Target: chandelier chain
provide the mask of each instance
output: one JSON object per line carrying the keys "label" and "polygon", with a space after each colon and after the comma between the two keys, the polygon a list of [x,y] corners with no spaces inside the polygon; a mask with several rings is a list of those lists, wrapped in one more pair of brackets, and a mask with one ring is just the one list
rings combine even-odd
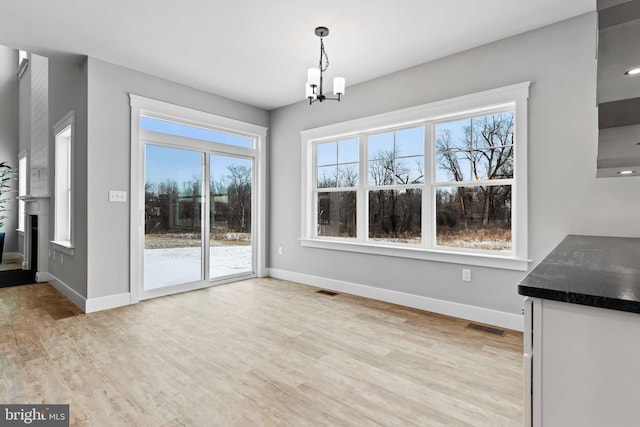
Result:
{"label": "chandelier chain", "polygon": [[[320,39],[321,41],[321,51],[319,63],[319,68],[322,72],[326,71],[329,65],[329,59],[324,47],[323,40],[322,36]],[[323,57],[324,59],[325,64],[323,66]]]}

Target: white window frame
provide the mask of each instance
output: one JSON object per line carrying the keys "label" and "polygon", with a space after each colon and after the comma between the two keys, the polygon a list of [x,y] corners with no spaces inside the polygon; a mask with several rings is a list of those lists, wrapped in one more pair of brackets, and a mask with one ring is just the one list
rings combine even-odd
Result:
{"label": "white window frame", "polygon": [[[74,253],[74,169],[75,123],[75,114],[72,110],[53,126],[55,155],[54,166],[54,239],[50,242],[54,250],[70,255]],[[63,166],[65,170],[60,170]],[[64,197],[60,195],[66,193]]]}
{"label": "white window frame", "polygon": [[[309,247],[472,265],[526,271],[529,264],[528,253],[527,156],[527,103],[530,81],[382,114],[307,130],[301,131],[302,149],[302,167],[301,246]],[[436,123],[472,115],[490,114],[506,108],[514,112],[514,177],[510,182],[512,186],[512,251],[506,252],[473,250],[435,246],[435,207],[433,195],[436,186],[434,181],[435,173],[433,169],[435,154],[434,128]],[[365,147],[366,135],[374,133],[419,125],[425,125],[425,183],[421,188],[430,195],[423,198],[422,212],[423,224],[422,245],[403,245],[369,240],[362,220],[367,213],[366,193],[371,188],[367,184],[367,165],[362,163],[367,159]],[[360,137],[360,187],[358,191],[358,235],[356,239],[317,237],[315,231],[315,177],[314,152],[316,143],[347,139],[355,136]]]}
{"label": "white window frame", "polygon": [[[130,260],[130,293],[131,303],[136,303],[145,298],[160,296],[163,292],[141,292],[143,287],[145,203],[144,185],[145,181],[144,158],[145,136],[153,135],[153,140],[160,143],[166,142],[169,146],[180,145],[179,141],[186,138],[173,135],[141,130],[140,125],[140,116],[146,116],[162,120],[174,121],[182,124],[251,137],[254,141],[254,147],[248,148],[197,140],[190,140],[188,146],[195,146],[205,152],[220,152],[221,154],[254,159],[253,169],[255,190],[254,196],[255,214],[252,218],[252,237],[254,244],[255,276],[262,277],[267,276],[266,259],[266,144],[267,128],[253,124],[129,93],[131,110],[131,149]],[[211,280],[207,276],[203,281],[197,282],[192,286],[186,285],[181,291],[201,288],[211,286]]]}
{"label": "white window frame", "polygon": [[17,230],[21,235],[25,232],[26,213],[25,215],[26,203],[24,199],[28,196],[29,181],[29,158],[28,151],[23,151],[18,156],[18,226]]}
{"label": "white window frame", "polygon": [[26,70],[29,64],[29,56],[28,52],[19,49],[18,54],[18,68],[15,72],[20,79]]}

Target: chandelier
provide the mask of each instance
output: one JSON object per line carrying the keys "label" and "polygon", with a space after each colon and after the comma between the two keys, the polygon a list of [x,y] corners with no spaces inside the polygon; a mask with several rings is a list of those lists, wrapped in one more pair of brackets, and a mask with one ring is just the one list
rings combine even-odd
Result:
{"label": "chandelier", "polygon": [[341,97],[345,92],[345,79],[342,77],[335,77],[333,81],[333,92],[338,98],[330,98],[324,95],[323,90],[323,74],[327,69],[329,65],[329,59],[324,47],[323,38],[329,35],[329,28],[320,26],[315,29],[315,33],[320,39],[320,57],[318,67],[308,69],[308,80],[306,84],[306,96],[309,100],[310,105],[317,101],[322,102],[326,100],[335,100],[340,101]]}

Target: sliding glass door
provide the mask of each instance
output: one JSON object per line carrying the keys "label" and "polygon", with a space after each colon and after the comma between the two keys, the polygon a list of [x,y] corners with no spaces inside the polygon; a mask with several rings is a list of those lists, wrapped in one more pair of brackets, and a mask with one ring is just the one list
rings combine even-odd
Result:
{"label": "sliding glass door", "polygon": [[210,196],[209,200],[210,212],[210,248],[209,277],[213,279],[241,273],[249,273],[254,271],[253,258],[252,231],[253,179],[253,159],[215,154],[210,156]]}
{"label": "sliding glass door", "polygon": [[144,271],[144,290],[155,289],[203,280],[203,199],[202,182],[203,154],[196,151],[146,144],[145,149],[145,162],[146,166],[145,187]]}
{"label": "sliding glass door", "polygon": [[254,188],[255,174],[252,138],[142,116],[141,124],[144,137],[144,242],[142,298],[157,296],[208,286],[255,274],[254,223]]}

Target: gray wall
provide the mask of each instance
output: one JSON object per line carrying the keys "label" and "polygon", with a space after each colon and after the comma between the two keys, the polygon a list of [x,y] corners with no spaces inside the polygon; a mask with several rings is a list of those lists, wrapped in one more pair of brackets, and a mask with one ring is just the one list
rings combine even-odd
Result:
{"label": "gray wall", "polygon": [[[16,72],[18,65],[18,54],[16,50],[0,45],[0,162],[6,162],[17,171],[18,163],[18,138],[19,124],[18,120],[19,104],[19,84]],[[3,220],[4,226],[1,231],[6,233],[5,237],[4,252],[18,252],[17,218],[18,206],[14,198],[17,193],[4,196],[5,201],[4,205],[7,211],[1,214],[7,217]],[[17,192],[17,184],[13,187]]]}
{"label": "gray wall", "polygon": [[268,126],[269,115],[266,111],[224,98],[95,59],[88,58],[88,112],[89,116],[88,137],[88,228],[88,298],[95,298],[129,292],[129,203],[108,203],[108,190],[126,190],[130,195],[130,116],[129,93],[135,94],[176,104],[263,126]]}
{"label": "gray wall", "polygon": [[54,209],[55,197],[54,190],[55,138],[53,126],[71,111],[75,111],[75,128],[73,154],[74,158],[73,217],[74,246],[75,250],[73,256],[56,254],[56,258],[49,257],[49,272],[86,298],[87,294],[87,131],[87,63],[86,58],[57,57],[53,56],[49,58],[49,119],[50,123],[48,127],[49,139],[48,161],[50,173],[49,180],[50,208],[49,225],[50,241],[54,236]]}
{"label": "gray wall", "polygon": [[[289,271],[378,287],[512,313],[520,314],[522,298],[517,294],[517,284],[525,273],[498,269],[472,267],[473,283],[461,282],[462,265],[405,259],[301,247],[299,243],[301,198],[301,143],[298,131],[531,80],[529,107],[529,194],[529,256],[534,267],[565,235],[573,233],[640,237],[640,221],[636,218],[640,191],[640,178],[596,179],[597,126],[595,102],[596,64],[595,58],[596,16],[592,13],[477,48],[348,88],[343,102],[308,105],[303,102],[272,111],[270,126],[270,267]],[[278,246],[283,246],[283,256],[276,255]]]}

